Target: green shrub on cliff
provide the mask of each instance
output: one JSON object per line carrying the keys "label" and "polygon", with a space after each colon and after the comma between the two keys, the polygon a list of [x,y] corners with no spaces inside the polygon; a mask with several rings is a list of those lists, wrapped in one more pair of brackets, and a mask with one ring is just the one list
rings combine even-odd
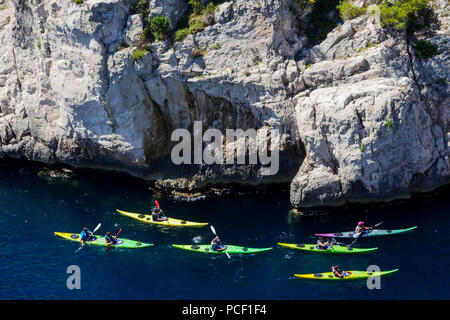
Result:
{"label": "green shrub on cliff", "polygon": [[153,39],[153,35],[151,31],[150,25],[150,21],[148,17],[150,13],[149,4],[148,0],[139,0],[132,6],[130,10],[130,14],[139,14],[141,18],[143,24],[143,28],[138,47],[143,48],[148,47],[148,45]]}
{"label": "green shrub on cliff", "polygon": [[180,29],[175,32],[174,39],[176,41],[180,41],[184,39],[186,37],[191,34],[194,34],[202,30],[206,27],[201,19],[201,16],[193,16],[193,17],[189,19],[189,26],[185,28]]}
{"label": "green shrub on cliff", "polygon": [[162,40],[168,37],[170,23],[167,17],[161,16],[155,16],[150,19],[150,29],[152,33],[157,40]]}
{"label": "green shrub on cliff", "polygon": [[145,56],[146,52],[145,50],[136,49],[132,54],[132,58],[135,62],[136,61],[143,58]]}
{"label": "green shrub on cliff", "polygon": [[189,0],[189,10],[187,19],[184,23],[185,27],[180,29],[175,32],[174,37],[174,41],[180,41],[190,34],[194,34],[204,29],[208,25],[207,21],[209,16],[213,15],[216,10],[218,9],[218,5],[214,4],[214,2],[210,2],[205,6],[202,5],[199,0]]}
{"label": "green shrub on cliff", "polygon": [[174,39],[176,41],[180,41],[182,40],[190,34],[191,34],[189,28],[185,28],[178,30],[175,32]]}
{"label": "green shrub on cliff", "polygon": [[381,18],[381,23],[383,27],[391,26],[398,30],[403,30],[413,23],[415,17],[420,16],[425,10],[429,9],[428,0],[398,0],[393,2],[387,1],[383,2],[380,6]]}
{"label": "green shrub on cliff", "polygon": [[349,20],[357,17],[365,13],[366,13],[367,9],[364,7],[359,7],[349,2],[351,1],[348,0],[344,0],[346,1],[341,1],[337,7],[343,20]]}
{"label": "green shrub on cliff", "polygon": [[83,0],[73,0],[74,3],[78,5],[83,4]]}
{"label": "green shrub on cliff", "polygon": [[[390,26],[398,30],[404,30],[411,27],[423,27],[424,22],[420,20],[430,20],[430,11],[429,0],[384,0],[379,4],[381,19],[381,23],[384,28]],[[343,20],[350,20],[367,12],[367,7],[359,7],[351,3],[351,0],[342,0],[337,7]]]}
{"label": "green shrub on cliff", "polygon": [[431,43],[426,40],[416,40],[414,44],[413,43],[413,47],[417,56],[420,60],[427,59],[437,54],[438,52],[438,47],[435,45]]}
{"label": "green shrub on cliff", "polygon": [[203,6],[199,0],[189,0],[188,3],[192,11],[192,13],[197,14],[201,14],[202,10],[203,10]]}
{"label": "green shrub on cliff", "polygon": [[215,5],[213,2],[209,2],[206,7],[205,6],[201,13],[201,14],[205,15],[206,14],[214,14],[216,10],[217,12],[218,6],[219,5]]}
{"label": "green shrub on cliff", "polygon": [[387,129],[388,135],[390,133],[392,129],[393,123],[391,119],[388,119],[386,123],[387,127]]}

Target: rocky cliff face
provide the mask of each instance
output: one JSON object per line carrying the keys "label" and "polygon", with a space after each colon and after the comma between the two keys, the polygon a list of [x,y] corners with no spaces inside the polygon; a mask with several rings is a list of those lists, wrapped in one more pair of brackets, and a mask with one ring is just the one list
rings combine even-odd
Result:
{"label": "rocky cliff face", "polygon": [[[155,42],[142,59],[134,60],[132,56],[142,31],[142,20],[129,10],[137,0],[86,0],[79,6],[71,0],[0,0],[0,49],[0,156],[21,157],[46,163],[65,163],[75,166],[125,171],[135,176],[154,181],[161,187],[190,190],[233,183],[246,184],[291,183],[291,201],[294,207],[305,207],[385,200],[408,197],[412,192],[429,190],[450,181],[449,144],[450,134],[448,1],[432,1],[440,23],[439,29],[418,36],[438,45],[439,53],[430,59],[418,60],[404,34],[381,28],[373,15],[365,15],[339,25],[318,45],[311,47],[299,27],[306,22],[312,5],[304,7],[292,0],[224,1],[209,19],[206,29],[177,42]],[[174,165],[170,160],[172,131],[178,128],[192,129],[196,120],[202,121],[203,128],[232,129],[271,128],[280,130],[280,169],[277,175],[265,176],[261,174],[261,165]],[[149,2],[150,16],[164,14],[175,25],[187,9],[185,0],[153,0]]]}

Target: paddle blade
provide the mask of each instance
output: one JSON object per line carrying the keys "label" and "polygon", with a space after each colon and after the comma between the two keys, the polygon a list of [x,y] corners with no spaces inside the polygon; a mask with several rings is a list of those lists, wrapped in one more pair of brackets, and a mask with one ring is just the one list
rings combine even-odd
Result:
{"label": "paddle blade", "polygon": [[111,246],[112,245],[108,245],[108,246],[105,251],[105,253],[108,252],[108,251]]}
{"label": "paddle blade", "polygon": [[76,249],[74,253],[76,253],[80,251],[84,246],[80,246],[77,250]]}
{"label": "paddle blade", "polygon": [[214,227],[212,226],[214,225],[210,225],[211,230],[213,233],[213,234],[217,235]]}
{"label": "paddle blade", "polygon": [[120,228],[116,235],[117,236],[121,233],[122,229],[123,228]]}
{"label": "paddle blade", "polygon": [[359,238],[359,236],[353,240],[350,244],[349,246],[348,244],[348,248],[352,248],[352,246],[356,243]]}
{"label": "paddle blade", "polygon": [[101,223],[99,223],[96,227],[93,232],[94,233],[101,227]]}
{"label": "paddle blade", "polygon": [[226,252],[225,252],[229,260],[230,259],[231,259],[230,255]]}
{"label": "paddle blade", "polygon": [[160,206],[157,200],[155,200],[155,204],[156,204],[159,209],[160,207]]}
{"label": "paddle blade", "polygon": [[374,225],[374,227],[377,227],[383,223],[383,221],[380,222]]}

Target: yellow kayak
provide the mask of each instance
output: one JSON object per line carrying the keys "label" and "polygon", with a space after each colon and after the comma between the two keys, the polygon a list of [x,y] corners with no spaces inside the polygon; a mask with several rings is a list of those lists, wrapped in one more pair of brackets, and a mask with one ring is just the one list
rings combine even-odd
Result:
{"label": "yellow kayak", "polygon": [[308,279],[331,280],[350,280],[365,279],[374,276],[382,276],[391,274],[398,271],[398,268],[393,270],[376,272],[370,273],[366,271],[345,271],[345,276],[342,278],[337,277],[331,272],[320,273],[310,274],[293,274],[297,278]]}
{"label": "yellow kayak", "polygon": [[116,211],[125,216],[141,221],[141,222],[153,224],[166,226],[173,227],[202,227],[208,225],[208,223],[204,223],[194,222],[178,219],[170,218],[169,217],[167,221],[153,221],[151,214],[145,215],[146,214],[134,213],[128,212],[116,209]]}

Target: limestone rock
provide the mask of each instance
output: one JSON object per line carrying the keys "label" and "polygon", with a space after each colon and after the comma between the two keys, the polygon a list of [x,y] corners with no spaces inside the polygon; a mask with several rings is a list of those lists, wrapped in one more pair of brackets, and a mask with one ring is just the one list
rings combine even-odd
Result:
{"label": "limestone rock", "polygon": [[142,33],[143,24],[141,18],[138,14],[134,14],[136,15],[130,15],[128,18],[123,41],[129,46],[133,46],[131,47],[137,46],[139,40]]}
{"label": "limestone rock", "polygon": [[[289,0],[224,1],[208,19],[205,29],[174,44],[168,40],[151,44],[141,59],[132,59],[142,30],[142,21],[129,10],[136,0],[89,0],[78,6],[71,0],[4,0],[4,8],[0,13],[0,157],[25,158],[46,163],[66,163],[75,166],[123,171],[141,178],[154,181],[162,188],[194,190],[229,184],[255,185],[277,183],[291,183],[290,198],[296,208],[408,198],[412,192],[427,191],[450,182],[449,34],[447,1],[432,1],[440,24],[433,30],[416,35],[438,46],[440,52],[432,58],[420,60],[402,34],[383,29],[372,16],[364,15],[335,27],[322,43],[310,48],[298,28],[311,11],[312,4],[305,9]],[[193,131],[194,121],[201,121],[204,129],[277,129],[280,133],[279,171],[273,175],[262,175],[263,164],[173,164],[170,151],[177,142],[170,139],[175,128]],[[187,12],[187,2],[183,0],[150,0],[150,15],[167,15],[173,29]]]}

